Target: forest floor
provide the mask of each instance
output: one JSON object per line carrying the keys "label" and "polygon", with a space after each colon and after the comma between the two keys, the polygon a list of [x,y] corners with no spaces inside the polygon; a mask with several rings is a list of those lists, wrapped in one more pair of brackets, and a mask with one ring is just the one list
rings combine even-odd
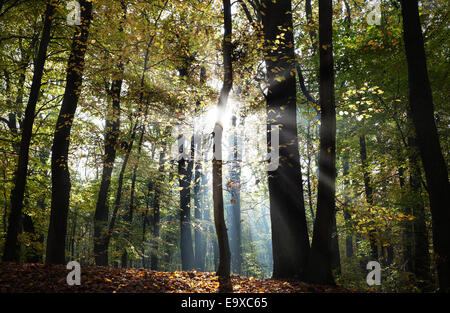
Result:
{"label": "forest floor", "polygon": [[[21,264],[9,262],[0,262],[0,293],[217,293],[219,285],[218,278],[213,272],[184,271],[166,272],[152,271],[147,269],[103,267],[95,266],[81,266],[81,285],[70,286],[66,283],[66,278],[70,271],[63,265],[49,265],[34,263]],[[261,279],[232,275],[233,292],[240,293],[345,293],[357,291],[338,287],[314,285],[292,280],[283,280]]]}

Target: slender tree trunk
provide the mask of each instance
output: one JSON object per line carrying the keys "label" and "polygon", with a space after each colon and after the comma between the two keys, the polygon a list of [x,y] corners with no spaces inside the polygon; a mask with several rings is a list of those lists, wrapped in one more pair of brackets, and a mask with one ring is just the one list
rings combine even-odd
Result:
{"label": "slender tree trunk", "polygon": [[[403,230],[402,238],[403,242],[403,259],[405,266],[405,271],[409,272],[413,272],[414,270],[413,245],[414,241],[413,234],[413,222],[406,220],[403,224],[404,229]],[[400,186],[402,190],[402,201],[404,204],[403,212],[407,215],[412,215],[411,205],[408,203],[406,198],[408,194],[405,182],[405,167],[399,167],[398,173]]]}
{"label": "slender tree trunk", "polygon": [[241,200],[240,196],[241,180],[241,168],[240,164],[241,160],[241,150],[239,137],[242,135],[236,127],[236,116],[233,114],[232,121],[232,125],[235,130],[232,139],[232,146],[233,148],[232,153],[231,178],[231,185],[229,188],[231,195],[231,234],[230,238],[231,250],[231,260],[232,270],[234,273],[241,274],[242,258],[242,246],[241,223]]}
{"label": "slender tree trunk", "polygon": [[162,145],[160,154],[159,158],[158,173],[158,179],[155,185],[154,209],[152,216],[153,230],[152,228],[153,240],[151,256],[151,270],[158,270],[158,244],[160,233],[160,219],[161,211],[160,213],[161,201],[161,194],[162,190],[161,186],[163,182],[164,178],[164,165],[166,156],[167,144],[165,140]]}
{"label": "slender tree trunk", "polygon": [[295,59],[294,49],[291,1],[279,1],[263,0],[262,20],[265,43],[265,60],[269,87],[267,97],[268,146],[271,147],[271,126],[279,126],[279,152],[279,165],[277,169],[268,173],[270,204],[270,211],[272,226],[273,272],[273,278],[302,278],[308,255],[309,245],[303,195],[303,189],[298,144],[296,116],[296,100]]}
{"label": "slender tree trunk", "polygon": [[191,200],[190,187],[192,178],[194,149],[194,137],[191,138],[190,160],[186,160],[182,157],[178,162],[179,183],[180,191],[180,245],[182,265],[182,270],[190,270],[194,268],[194,256],[192,235],[191,226]]}
{"label": "slender tree trunk", "polygon": [[[108,264],[107,253],[102,245],[103,241],[102,236],[105,236],[108,223],[109,212],[107,202],[113,169],[116,156],[116,149],[118,142],[120,131],[120,107],[121,93],[123,81],[124,65],[120,57],[116,73],[118,78],[113,80],[111,87],[110,93],[112,97],[112,101],[111,116],[106,117],[105,126],[105,132],[104,149],[105,149],[101,182],[94,217],[94,247],[95,261],[96,265],[106,266]],[[124,13],[122,17],[121,25],[118,31],[123,32],[122,24],[126,17],[126,4],[122,2]]]}
{"label": "slender tree trunk", "polygon": [[[133,171],[131,183],[130,200],[128,213],[125,213],[124,220],[128,225],[124,235],[125,239],[129,240],[132,229],[133,214],[135,210],[134,197],[135,199],[135,187],[138,167],[142,148],[144,135],[145,131],[145,125],[141,125],[141,131],[138,142],[137,160],[133,168]],[[128,260],[128,256],[127,252],[126,247],[124,247],[121,260],[122,262],[122,267],[127,267]]]}
{"label": "slender tree trunk", "polygon": [[8,232],[7,230],[3,259],[5,261],[19,261],[19,244],[17,238],[20,228],[23,205],[26,183],[28,169],[29,151],[35,115],[36,106],[39,96],[44,67],[47,56],[47,48],[50,41],[51,33],[51,27],[55,8],[55,4],[52,0],[48,0],[46,9],[43,29],[37,58],[35,64],[31,89],[22,126],[22,134],[19,151],[19,157],[16,171],[14,177],[14,188],[11,193],[11,209],[9,217]]}
{"label": "slender tree trunk", "polygon": [[332,268],[331,235],[333,223],[333,216],[335,213],[335,190],[336,168],[336,123],[335,108],[334,85],[334,66],[332,42],[332,0],[322,0],[319,4],[319,42],[320,64],[320,98],[321,120],[320,134],[318,198],[315,222],[308,269],[308,276],[309,280],[315,283],[328,284],[334,284],[334,279],[331,272]]}
{"label": "slender tree trunk", "polygon": [[[372,207],[374,203],[373,202],[373,190],[370,181],[370,175],[368,171],[367,152],[366,142],[365,135],[361,135],[359,139],[360,147],[360,154],[362,165],[363,174],[364,180],[364,188],[366,197],[366,201],[369,206]],[[371,249],[371,256],[374,260],[378,260],[379,255],[378,254],[378,248],[376,234],[376,230],[371,223],[368,228],[370,245]]]}
{"label": "slender tree trunk", "polygon": [[439,280],[440,292],[450,292],[450,211],[449,207],[450,197],[450,189],[447,166],[443,156],[435,121],[432,94],[428,76],[424,46],[418,8],[418,0],[401,0],[404,37],[409,79],[409,99],[412,118],[416,133],[418,145],[424,168],[429,193],[433,230],[433,242]]}
{"label": "slender tree trunk", "polygon": [[224,215],[223,190],[222,161],[222,133],[223,127],[220,119],[221,113],[225,111],[227,105],[229,94],[232,88],[233,82],[232,51],[232,24],[231,5],[230,0],[223,0],[224,16],[224,33],[222,46],[224,67],[224,76],[222,88],[219,97],[217,119],[213,135],[214,143],[214,153],[212,174],[213,186],[214,221],[217,235],[219,252],[219,263],[217,271],[220,283],[219,290],[223,292],[232,291],[230,276],[230,265],[231,259],[227,230]]}
{"label": "slender tree trunk", "polygon": [[139,121],[137,119],[131,131],[130,139],[127,145],[126,153],[121,168],[119,175],[118,184],[113,210],[111,218],[106,235],[103,238],[103,242],[101,242],[102,247],[102,251],[104,251],[106,260],[108,260],[108,250],[110,242],[115,226],[116,221],[122,200],[122,194],[124,177],[129,160],[131,154],[135,139],[138,125]]}
{"label": "slender tree trunk", "polygon": [[317,35],[315,30],[314,29],[314,22],[312,16],[312,9],[311,0],[305,0],[305,9],[306,19],[308,24],[309,30],[309,35],[311,40],[311,44],[313,48],[313,53],[314,55],[317,48],[317,42],[316,44],[317,39]]}
{"label": "slender tree trunk", "polygon": [[309,206],[311,217],[314,224],[315,217],[314,213],[312,195],[311,174],[311,150],[312,146],[311,141],[312,141],[311,134],[311,122],[308,118],[307,133],[307,177],[308,197]]}
{"label": "slender tree trunk", "polygon": [[343,213],[347,231],[345,242],[346,242],[346,257],[348,258],[352,257],[354,253],[353,248],[353,238],[352,234],[348,232],[352,224],[352,219],[351,214],[349,211],[350,200],[348,194],[348,190],[350,183],[348,178],[349,170],[349,163],[348,156],[345,157],[343,165],[344,187],[345,192],[344,199],[344,208]]}
{"label": "slender tree trunk", "polygon": [[[202,172],[202,162],[201,158],[197,158],[194,169],[195,173],[194,174],[194,215],[197,225],[194,230],[195,248],[195,268],[199,271],[204,271],[204,257],[201,250],[202,248],[203,235],[200,226],[202,219],[202,212],[203,210],[201,201],[202,193],[202,184],[201,180]],[[201,156],[201,143],[194,148]],[[195,137],[198,134],[194,134]]]}
{"label": "slender tree trunk", "polygon": [[207,183],[206,179],[206,175],[200,173],[200,186],[201,192],[200,190],[201,195],[200,210],[201,215],[200,216],[201,220],[200,223],[203,227],[202,228],[202,233],[198,242],[196,238],[196,253],[195,255],[197,267],[199,271],[204,271],[206,270],[205,266],[206,258],[207,236],[205,233],[209,232],[209,227],[203,228],[207,219],[209,208],[208,203],[206,200],[206,196],[208,193]]}
{"label": "slender tree trunk", "polygon": [[[194,147],[197,154],[198,155],[197,160],[194,160],[195,164],[194,172],[194,216],[196,220],[197,226],[194,231],[195,249],[195,268],[200,271],[205,271],[205,240],[202,227],[201,227],[203,223],[204,207],[203,195],[205,186],[203,184],[202,164],[203,160],[203,145],[201,140],[198,140],[198,144]],[[200,73],[200,80],[201,84],[204,84],[206,80],[206,68],[202,66]],[[194,127],[194,136],[197,136],[197,139],[201,135],[195,132],[195,125]],[[201,103],[198,101],[197,106]]]}
{"label": "slender tree trunk", "polygon": [[336,210],[334,210],[333,213],[332,217],[331,238],[330,246],[331,256],[331,269],[337,273],[338,274],[342,273],[341,272],[340,252],[339,247],[339,237],[337,229],[336,214]]}
{"label": "slender tree trunk", "polygon": [[72,45],[71,53],[69,57],[65,91],[61,108],[56,125],[52,148],[51,166],[52,174],[52,193],[50,221],[47,242],[46,259],[46,263],[65,264],[65,238],[67,230],[67,217],[69,206],[70,192],[71,186],[68,159],[68,153],[70,141],[70,133],[82,87],[82,76],[84,68],[84,59],[87,47],[87,42],[92,15],[92,3],[84,0],[80,0],[81,12],[81,25],[76,27]]}

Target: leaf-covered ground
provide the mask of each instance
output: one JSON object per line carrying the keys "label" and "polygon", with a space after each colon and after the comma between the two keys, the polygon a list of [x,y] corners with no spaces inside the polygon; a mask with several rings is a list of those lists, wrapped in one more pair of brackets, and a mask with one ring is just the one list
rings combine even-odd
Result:
{"label": "leaf-covered ground", "polygon": [[[160,272],[143,269],[131,269],[91,266],[81,266],[81,286],[67,286],[66,279],[69,272],[64,265],[22,264],[3,262],[0,265],[0,293],[7,293],[143,293],[214,293],[218,292],[219,281],[215,273],[190,271],[186,272]],[[249,278],[236,275],[232,275],[233,292],[240,293],[295,293],[352,292],[352,290],[327,286],[312,285],[297,281],[289,281]]]}

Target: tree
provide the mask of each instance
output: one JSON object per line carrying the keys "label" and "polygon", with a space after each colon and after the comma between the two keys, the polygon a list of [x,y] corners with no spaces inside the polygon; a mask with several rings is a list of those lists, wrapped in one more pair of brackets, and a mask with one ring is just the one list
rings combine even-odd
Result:
{"label": "tree", "polygon": [[51,160],[52,180],[52,194],[50,222],[48,232],[46,255],[46,263],[51,263],[61,264],[65,263],[65,239],[67,228],[67,217],[69,206],[71,184],[68,161],[68,153],[70,141],[70,133],[82,87],[84,64],[84,60],[87,47],[87,43],[92,15],[92,3],[85,0],[80,0],[81,16],[81,24],[76,26],[67,68],[66,85],[63,100],[57,121],[53,139]]}
{"label": "tree", "polygon": [[[191,228],[191,213],[190,206],[191,195],[190,186],[192,178],[194,150],[194,137],[192,137],[190,145],[190,160],[186,160],[182,157],[178,162],[179,185],[180,191],[180,245],[182,265],[182,270],[189,270],[194,268],[194,255]],[[185,147],[180,144],[180,149],[186,149]],[[184,154],[184,150],[179,152]]]}
{"label": "tree", "polygon": [[[373,189],[370,180],[370,175],[368,167],[367,156],[367,152],[366,139],[365,135],[360,135],[359,139],[360,155],[362,167],[364,182],[364,188],[366,199],[367,204],[371,207],[374,205],[373,200]],[[369,238],[371,250],[371,257],[376,260],[378,259],[378,247],[376,239],[376,229],[372,226],[370,226],[369,233]]]}
{"label": "tree", "polygon": [[158,170],[158,174],[155,193],[154,200],[154,204],[152,218],[152,222],[153,230],[152,228],[153,242],[151,256],[151,270],[158,270],[158,248],[159,247],[158,243],[160,235],[160,227],[161,205],[161,198],[162,190],[161,186],[163,182],[164,178],[164,164],[166,156],[167,151],[167,144],[165,138],[162,144],[160,153],[159,158]]}
{"label": "tree", "polygon": [[[107,201],[117,149],[120,132],[120,114],[121,108],[120,104],[122,87],[123,83],[124,67],[123,61],[120,55],[117,68],[114,72],[115,77],[112,82],[111,87],[108,91],[112,99],[112,104],[105,121],[104,160],[101,181],[94,216],[94,251],[96,264],[106,266],[108,263],[107,256],[103,247],[101,238],[105,231],[108,221],[108,211]],[[121,0],[122,9],[124,10],[119,27],[119,32],[123,34],[123,23],[125,23],[127,6],[125,2]]]}
{"label": "tree", "polygon": [[[28,172],[29,152],[32,135],[33,126],[35,118],[36,105],[38,101],[41,87],[41,82],[47,57],[47,50],[51,37],[52,21],[54,17],[55,8],[55,4],[53,0],[48,0],[46,7],[43,30],[39,47],[38,55],[35,61],[33,77],[31,89],[22,126],[22,134],[19,149],[19,157],[14,178],[14,188],[11,193],[11,209],[9,217],[9,222],[3,257],[3,261],[19,261],[19,255],[18,250],[19,248],[17,237],[19,232],[21,221],[24,197]],[[14,119],[14,127],[16,123]]]}
{"label": "tree", "polygon": [[331,272],[332,266],[331,262],[332,258],[331,251],[331,237],[333,217],[335,209],[335,190],[336,168],[336,120],[334,86],[334,69],[332,31],[332,15],[333,9],[331,0],[319,1],[319,44],[320,66],[319,79],[320,77],[320,112],[321,120],[320,135],[318,200],[308,269],[308,279],[314,283],[329,284],[334,284],[334,279]]}
{"label": "tree", "polygon": [[240,142],[239,138],[242,134],[237,129],[237,118],[235,114],[232,117],[232,125],[234,129],[232,140],[232,163],[229,183],[227,187],[231,195],[231,230],[231,238],[230,242],[231,246],[231,264],[234,273],[240,274],[242,265],[242,253],[241,208],[241,195],[240,191],[241,187],[241,168],[240,164],[241,160],[241,151],[242,147],[239,146]]}
{"label": "tree", "polygon": [[408,63],[409,103],[419,149],[425,173],[430,202],[432,216],[434,255],[437,266],[440,290],[444,292],[450,292],[450,212],[448,204],[450,199],[450,188],[446,163],[443,157],[435,122],[433,100],[428,74],[417,0],[409,1],[401,0],[403,23],[403,30],[407,63]]}
{"label": "tree", "polygon": [[222,154],[222,133],[223,127],[220,119],[221,113],[225,110],[228,100],[229,94],[232,88],[233,82],[232,51],[232,24],[231,5],[230,0],[223,0],[224,18],[224,31],[222,47],[224,67],[224,75],[222,88],[220,92],[217,108],[217,120],[215,125],[213,137],[214,141],[214,153],[212,175],[213,202],[214,206],[214,222],[217,236],[219,252],[219,265],[217,271],[220,283],[220,287],[222,291],[228,291],[232,290],[230,276],[230,251],[227,231],[225,222],[223,197]]}
{"label": "tree", "polygon": [[272,227],[273,271],[273,278],[303,278],[308,255],[309,245],[303,195],[303,191],[298,144],[296,114],[296,85],[295,74],[296,67],[294,49],[291,1],[279,1],[263,0],[262,5],[262,21],[264,36],[264,56],[266,67],[268,86],[266,101],[268,136],[268,145],[271,146],[271,132],[272,126],[279,128],[279,165],[277,169],[268,173],[268,178],[270,205],[270,212]]}

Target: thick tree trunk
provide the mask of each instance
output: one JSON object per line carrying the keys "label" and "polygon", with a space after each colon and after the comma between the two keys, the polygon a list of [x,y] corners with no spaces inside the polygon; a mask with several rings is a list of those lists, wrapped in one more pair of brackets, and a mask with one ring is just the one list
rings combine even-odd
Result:
{"label": "thick tree trunk", "polygon": [[408,137],[408,144],[411,150],[410,155],[410,181],[411,195],[413,199],[412,208],[412,213],[414,217],[413,225],[414,245],[414,272],[417,278],[426,282],[431,280],[430,265],[430,259],[428,237],[428,231],[426,225],[424,202],[421,195],[421,187],[422,183],[421,171],[419,165],[419,157],[415,139],[412,137]]}
{"label": "thick tree trunk", "polygon": [[429,193],[433,230],[433,242],[439,280],[440,292],[450,292],[450,211],[449,207],[450,197],[450,189],[447,166],[442,153],[435,121],[432,94],[428,76],[424,46],[418,8],[418,0],[401,0],[404,37],[409,77],[409,99],[412,117],[417,137],[417,144],[419,148],[425,173]]}
{"label": "thick tree trunk", "polygon": [[65,239],[67,228],[67,217],[69,206],[70,192],[71,186],[68,159],[68,153],[70,141],[70,133],[82,86],[82,76],[84,68],[84,59],[87,47],[87,42],[92,15],[92,3],[87,1],[80,1],[81,11],[81,25],[76,27],[72,45],[71,53],[69,57],[65,91],[61,108],[56,125],[52,148],[51,166],[52,174],[52,193],[50,221],[47,242],[46,259],[46,263],[50,263],[65,264]]}
{"label": "thick tree trunk", "polygon": [[227,105],[229,94],[232,88],[233,82],[232,51],[232,24],[231,5],[230,0],[223,0],[224,16],[224,34],[222,46],[224,66],[224,76],[222,88],[220,93],[217,112],[218,112],[217,119],[213,135],[214,145],[214,153],[212,175],[214,214],[214,222],[218,241],[219,255],[219,263],[217,271],[220,283],[219,290],[223,292],[232,291],[230,276],[230,267],[231,257],[227,231],[224,214],[223,192],[222,159],[222,133],[223,127],[220,119],[221,113],[225,111]]}
{"label": "thick tree trunk", "polygon": [[3,259],[5,261],[19,261],[19,245],[17,239],[20,227],[26,183],[28,168],[30,141],[31,143],[32,131],[35,117],[36,105],[38,100],[45,63],[47,56],[47,48],[50,41],[52,21],[55,9],[55,3],[51,0],[49,0],[47,4],[43,29],[37,58],[35,64],[31,89],[22,126],[22,134],[19,151],[19,157],[16,171],[14,177],[14,187],[11,193],[11,209],[9,217],[8,232],[7,230]]}
{"label": "thick tree trunk", "polygon": [[334,279],[331,272],[332,268],[331,234],[333,223],[333,217],[335,213],[335,190],[336,168],[336,123],[335,108],[334,85],[334,66],[332,42],[332,0],[324,0],[319,2],[319,27],[320,79],[320,97],[321,121],[320,134],[318,198],[315,222],[308,269],[308,279],[314,283],[329,284],[334,284]]}
{"label": "thick tree trunk", "polygon": [[296,93],[294,45],[292,29],[292,14],[291,1],[279,1],[263,0],[262,19],[265,43],[265,59],[267,75],[269,85],[267,99],[268,146],[271,147],[271,126],[279,126],[279,165],[277,169],[268,173],[270,204],[270,211],[272,227],[273,265],[273,278],[301,278],[304,271],[308,255],[309,245],[303,195],[302,179],[298,146],[296,115]]}

